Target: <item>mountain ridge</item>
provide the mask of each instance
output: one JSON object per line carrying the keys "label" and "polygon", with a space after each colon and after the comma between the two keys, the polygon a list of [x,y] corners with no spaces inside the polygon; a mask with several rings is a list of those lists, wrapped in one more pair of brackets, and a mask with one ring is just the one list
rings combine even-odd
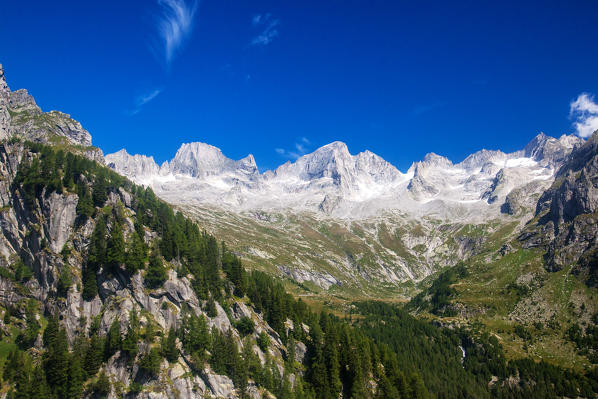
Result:
{"label": "mountain ridge", "polygon": [[[289,161],[272,170],[260,173],[252,155],[237,161],[227,158],[220,149],[204,143],[183,144],[173,159],[158,167],[152,158],[125,155],[121,152],[106,155],[107,162],[112,168],[139,183],[152,186],[158,193],[168,198],[178,198],[181,203],[191,203],[239,207],[243,209],[285,209],[320,212],[338,217],[368,217],[374,213],[351,213],[357,204],[380,199],[384,204],[375,206],[376,211],[388,209],[409,210],[433,201],[439,200],[450,206],[478,202],[492,205],[500,197],[504,200],[511,190],[535,180],[551,180],[559,166],[573,149],[583,143],[583,139],[565,135],[558,139],[539,133],[523,149],[508,154],[498,150],[479,150],[456,164],[445,157],[430,152],[422,161],[414,162],[406,173],[399,171],[395,166],[368,150],[352,155],[344,142],[336,141],[323,146],[293,162]],[[502,192],[487,195],[497,180],[502,180]],[[198,187],[206,191],[199,197],[189,193]],[[499,211],[501,203],[493,208]]]}

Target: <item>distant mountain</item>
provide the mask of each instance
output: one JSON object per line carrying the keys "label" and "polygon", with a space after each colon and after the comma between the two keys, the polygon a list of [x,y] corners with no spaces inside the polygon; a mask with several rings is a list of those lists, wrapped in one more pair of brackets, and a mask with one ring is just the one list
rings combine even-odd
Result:
{"label": "distant mountain", "polygon": [[369,150],[352,156],[345,143],[335,142],[260,175],[252,155],[238,161],[227,158],[218,148],[202,143],[183,144],[173,159],[158,167],[152,159],[142,156],[130,156],[123,150],[106,156],[107,163],[115,170],[139,183],[151,186],[161,196],[176,203],[219,206],[232,210],[285,210],[318,212],[341,218],[366,218],[387,210],[398,210],[421,215],[430,214],[448,215],[452,209],[470,210],[470,215],[488,214],[495,215],[505,210],[505,200],[511,191],[525,186],[533,194],[538,194],[550,185],[557,169],[572,150],[584,141],[574,136],[562,136],[559,140],[539,133],[523,150],[508,154],[498,151],[482,150],[471,155],[459,164],[454,164],[447,158],[431,153],[404,173]]}
{"label": "distant mountain", "polygon": [[[511,153],[481,149],[458,164],[431,152],[404,173],[369,150],[353,156],[343,142],[334,142],[270,171],[261,174],[252,155],[233,161],[215,147],[202,143],[183,144],[172,160],[159,165],[150,157],[121,151],[104,157],[82,125],[58,111],[43,112],[25,90],[10,91],[0,66],[0,287],[0,326],[5,335],[3,356],[5,389],[27,392],[34,381],[36,398],[50,385],[57,398],[65,387],[81,391],[79,361],[85,361],[86,397],[98,397],[114,383],[114,393],[135,397],[242,397],[245,388],[251,397],[290,397],[282,380],[324,392],[319,373],[343,377],[332,397],[345,396],[347,371],[362,369],[350,365],[352,355],[374,347],[364,340],[358,347],[346,330],[329,335],[330,323],[307,311],[306,302],[352,318],[362,298],[396,302],[410,298],[409,311],[424,318],[415,335],[405,314],[377,304],[366,305],[368,317],[352,324],[370,331],[375,341],[391,344],[403,358],[405,370],[414,370],[413,359],[421,357],[417,368],[441,397],[513,397],[500,392],[513,390],[517,397],[552,397],[594,397],[598,354],[597,252],[598,172],[598,132],[587,141],[569,135],[557,139],[539,133],[524,149]],[[385,384],[378,371],[396,369],[392,360],[370,369],[372,358],[364,356],[363,374],[355,374],[370,394]],[[462,391],[465,379],[447,377],[455,370],[475,373],[478,382],[469,388],[486,393],[481,396]],[[342,350],[337,359],[323,368],[318,360],[333,347]],[[261,273],[244,274],[240,259],[248,266],[283,279],[284,285]],[[441,340],[430,320],[439,326],[461,327]],[[161,201],[151,191],[136,186],[101,163],[148,187],[176,208]],[[51,379],[57,369],[70,378],[66,386]],[[284,292],[285,287],[306,301],[297,302]],[[462,333],[475,324],[475,338]],[[448,359],[448,367],[430,359]],[[220,246],[211,232],[228,243]]]}

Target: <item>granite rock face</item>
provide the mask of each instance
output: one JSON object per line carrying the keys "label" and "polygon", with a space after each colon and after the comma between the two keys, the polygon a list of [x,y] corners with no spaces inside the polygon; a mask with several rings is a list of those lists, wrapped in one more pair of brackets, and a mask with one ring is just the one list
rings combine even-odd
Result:
{"label": "granite rock face", "polygon": [[90,147],[83,152],[88,153],[90,158],[99,161],[104,157],[98,148],[91,148],[92,143],[90,133],[82,127],[80,123],[68,115],[58,111],[43,112],[26,89],[11,91],[6,81],[4,70],[0,64],[0,139],[16,136],[27,140],[45,143],[62,143],[85,147]]}
{"label": "granite rock face", "polygon": [[598,287],[598,132],[595,132],[583,145],[576,148],[569,156],[557,173],[554,184],[539,199],[536,211],[537,223],[531,226],[530,230],[522,235],[522,241],[529,246],[539,246],[547,248],[546,261],[548,271],[555,271],[571,264],[573,271],[585,279],[588,285]]}
{"label": "granite rock face", "polygon": [[[174,269],[177,265],[169,265],[168,279],[159,289],[150,290],[145,286],[143,271],[129,276],[123,265],[109,274],[101,272],[97,275],[98,295],[89,301],[82,298],[82,275],[89,243],[97,219],[91,218],[84,222],[77,219],[78,195],[66,192],[39,193],[32,202],[26,203],[24,190],[20,184],[13,184],[20,163],[32,161],[40,153],[31,152],[24,143],[4,141],[0,146],[0,267],[6,268],[20,258],[32,269],[33,276],[26,284],[26,291],[17,289],[11,279],[0,275],[0,301],[3,306],[16,306],[29,298],[40,301],[43,314],[58,314],[71,342],[83,331],[89,329],[94,318],[99,321],[99,334],[105,335],[114,321],[119,321],[122,332],[126,331],[132,310],[139,312],[142,327],[150,322],[163,331],[180,326],[183,307],[198,315],[206,317],[208,324],[224,333],[231,331],[241,349],[246,341],[253,345],[253,340],[242,340],[221,304],[216,302],[217,315],[211,318],[203,311],[204,302],[197,297],[189,277],[177,274]],[[216,373],[208,367],[200,371],[194,370],[182,349],[179,361],[173,364],[163,363],[158,377],[143,382],[143,388],[136,398],[201,398],[205,397],[228,398],[239,398],[240,394],[228,377]],[[270,354],[281,362],[286,349],[275,332],[251,306],[233,301],[230,305],[237,317],[249,317],[254,321],[256,328],[254,340],[262,330],[272,336]],[[112,381],[126,387],[136,380],[139,369],[127,362],[126,355],[117,352],[107,362],[103,369]],[[122,224],[125,239],[135,231],[134,210],[130,207],[134,196],[122,187],[111,191],[105,204],[121,210],[124,219]],[[59,277],[66,268],[72,277],[72,285],[63,297],[56,296]],[[156,231],[146,231],[149,242],[160,238]],[[149,350],[146,344],[140,343],[139,358]],[[259,397],[260,391],[254,386],[253,397]],[[108,222],[108,231],[114,228]]]}
{"label": "granite rock face", "polygon": [[10,115],[8,111],[8,106],[10,94],[10,90],[6,82],[4,74],[4,69],[0,63],[0,140],[7,138],[9,134],[10,124]]}

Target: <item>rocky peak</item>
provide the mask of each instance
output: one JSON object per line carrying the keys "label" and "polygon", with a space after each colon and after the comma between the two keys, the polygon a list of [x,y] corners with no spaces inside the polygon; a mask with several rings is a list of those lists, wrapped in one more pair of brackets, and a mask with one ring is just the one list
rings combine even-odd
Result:
{"label": "rocky peak", "polygon": [[477,169],[481,169],[487,164],[495,160],[501,159],[505,158],[506,154],[501,151],[496,151],[483,149],[479,151],[470,155],[464,160],[460,164],[460,166],[467,170]]}
{"label": "rocky peak", "polygon": [[250,153],[247,157],[243,158],[237,162],[240,170],[246,172],[244,173],[252,174],[257,173],[258,169],[254,156]]}
{"label": "rocky peak", "polygon": [[444,157],[432,152],[427,154],[426,155],[421,163],[425,166],[442,167],[451,167],[454,165],[453,164],[448,158]]}
{"label": "rocky peak", "polygon": [[122,149],[115,153],[106,155],[105,158],[108,166],[124,176],[130,177],[158,175],[159,171],[159,167],[151,156],[149,157],[142,155],[131,155],[124,149]]}
{"label": "rocky peak", "polygon": [[235,161],[224,156],[219,148],[205,143],[197,142],[182,144],[175,156],[168,164],[163,166],[167,166],[170,173],[188,175],[199,178],[226,173],[233,173],[240,170],[245,174],[252,174],[257,173],[257,166],[252,155],[249,156],[239,161]]}
{"label": "rocky peak", "polygon": [[4,69],[1,63],[0,66],[0,93],[4,91],[9,91],[9,89],[5,78]]}
{"label": "rocky peak", "polygon": [[4,139],[9,135],[10,119],[10,115],[8,111],[8,99],[10,94],[10,90],[7,84],[5,79],[4,70],[1,63],[0,65],[0,140]]}
{"label": "rocky peak", "polygon": [[27,112],[31,114],[38,115],[42,113],[41,109],[38,107],[33,97],[28,92],[26,89],[20,89],[10,93],[9,100],[9,108],[14,111],[19,112]]}
{"label": "rocky peak", "polygon": [[541,132],[528,143],[524,149],[524,156],[532,159],[538,162],[542,162],[551,165],[555,165],[564,161],[574,148],[582,144],[583,140],[573,135],[564,135],[559,139],[548,136]]}
{"label": "rocky peak", "polygon": [[598,213],[598,130],[583,145],[576,147],[556,175],[556,180],[552,187],[544,193],[538,202],[536,213],[539,219],[538,223],[530,227],[533,231],[522,236],[522,240],[528,246],[546,245],[548,252],[546,257],[548,270],[559,270],[566,265],[574,265],[573,272],[583,274],[589,285],[598,286],[598,270],[596,258],[598,251]]}
{"label": "rocky peak", "polygon": [[[0,65],[0,140],[14,135],[28,140],[47,143],[57,141],[78,145],[91,146],[91,135],[83,128],[79,122],[73,119],[69,115],[56,111],[43,113],[27,90],[21,89],[11,92],[6,82],[4,70]],[[90,149],[84,153],[90,158],[102,162],[103,157],[99,149]]]}

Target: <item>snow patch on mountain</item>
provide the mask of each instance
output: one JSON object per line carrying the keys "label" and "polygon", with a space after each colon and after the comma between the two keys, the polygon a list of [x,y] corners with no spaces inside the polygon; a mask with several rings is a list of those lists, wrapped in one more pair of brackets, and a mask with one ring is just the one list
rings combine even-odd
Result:
{"label": "snow patch on mountain", "polygon": [[540,133],[522,150],[508,154],[501,151],[480,150],[457,164],[442,156],[430,152],[422,161],[415,162],[405,174],[374,153],[367,151],[352,156],[345,143],[337,141],[324,146],[291,162],[286,163],[271,171],[260,173],[252,155],[236,161],[228,158],[216,147],[203,143],[190,143],[182,145],[172,160],[159,167],[152,158],[141,155],[130,155],[124,150],[106,156],[107,163],[118,172],[141,184],[152,187],[158,195],[173,203],[192,205],[211,205],[239,211],[250,210],[278,210],[309,211],[344,219],[364,218],[390,211],[406,212],[418,216],[431,215],[445,217],[475,218],[500,213],[500,206],[511,191],[534,181],[544,182],[533,186],[535,191],[544,189],[550,185],[559,166],[582,140],[574,136],[562,136],[559,140]]}

